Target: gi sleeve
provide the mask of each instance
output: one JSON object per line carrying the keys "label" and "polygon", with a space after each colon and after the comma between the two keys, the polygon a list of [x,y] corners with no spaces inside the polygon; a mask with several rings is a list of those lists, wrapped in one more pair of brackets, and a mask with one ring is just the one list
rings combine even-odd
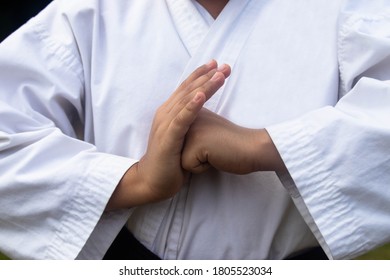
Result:
{"label": "gi sleeve", "polygon": [[[357,13],[350,13],[342,20],[338,45],[338,50],[341,80],[340,101],[333,107],[327,107],[309,113],[297,119],[273,126],[267,128],[290,173],[282,176],[282,180],[292,196],[298,208],[330,259],[346,259],[353,258],[390,241],[390,56],[390,17],[382,12],[365,15]],[[379,8],[386,5],[378,5]]]}
{"label": "gi sleeve", "polygon": [[79,255],[93,231],[97,242],[88,241],[93,245],[90,253],[84,251],[84,256],[92,258],[101,258],[127,219],[129,212],[125,211],[119,213],[103,214],[106,204],[119,181],[128,168],[133,164],[133,160],[99,152],[93,144],[83,141],[81,132],[84,124],[84,83],[83,68],[76,44],[65,16],[58,11],[58,0],[54,2],[38,16],[0,44],[0,242],[0,251],[14,259],[74,259]]}

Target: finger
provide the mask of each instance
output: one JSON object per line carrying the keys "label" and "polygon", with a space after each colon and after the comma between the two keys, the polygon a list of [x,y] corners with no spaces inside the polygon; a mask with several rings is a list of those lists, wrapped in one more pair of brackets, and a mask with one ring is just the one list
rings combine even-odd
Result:
{"label": "finger", "polygon": [[[176,115],[194,96],[196,92],[201,91],[206,94],[206,101],[224,84],[224,80],[231,75],[231,69],[229,65],[223,64],[216,69],[217,64],[215,60],[213,60],[208,63],[202,66],[195,70],[191,76],[186,80],[188,81],[192,80],[192,82],[186,85],[188,87],[184,89],[181,88],[175,91],[168,100],[164,103],[164,111],[171,114]],[[210,72],[205,73],[205,71],[211,68]],[[196,76],[197,78],[193,80]],[[206,74],[201,75],[202,73]]]}
{"label": "finger", "polygon": [[189,163],[185,164],[182,162],[182,168],[185,170],[194,174],[199,174],[203,173],[212,167],[212,166],[207,162],[202,163],[202,162],[197,161],[193,163]]}
{"label": "finger", "polygon": [[216,72],[220,72],[224,75],[225,79],[229,77],[231,73],[231,69],[229,65],[225,64],[223,64],[217,68],[213,68],[207,73],[198,77],[198,78],[194,80],[184,89],[184,93],[186,92],[190,92],[195,90],[201,86],[212,78]]}
{"label": "finger", "polygon": [[217,69],[211,69],[210,71],[199,77],[187,86],[184,90],[181,91],[181,94],[178,94],[178,96],[182,95],[183,96],[190,92],[194,91],[212,78],[217,71]]}
{"label": "finger", "polygon": [[[218,66],[216,60],[211,60],[206,64],[202,65],[192,72],[188,78],[184,80],[168,99],[164,102],[163,106],[165,111],[170,112],[177,103],[179,99],[180,100],[186,95],[195,89],[203,84],[212,77],[216,70]],[[193,99],[193,96],[188,97]]]}
{"label": "finger", "polygon": [[223,73],[221,72],[215,72],[212,77],[203,84],[195,89],[195,92],[201,92],[205,93],[206,101],[212,97],[223,85],[225,81],[225,77]]}
{"label": "finger", "polygon": [[199,159],[196,153],[194,153],[193,149],[190,148],[186,145],[183,150],[181,160],[181,164],[183,169],[187,171],[195,174],[199,174],[204,172],[209,169],[212,165],[207,161],[207,157],[206,159]]}
{"label": "finger", "polygon": [[217,63],[215,60],[211,60],[206,64],[200,66],[196,69],[181,83],[176,92],[178,92],[181,90],[185,89],[192,83],[200,77],[208,73],[209,72],[214,69],[217,69]]}
{"label": "finger", "polygon": [[198,114],[206,101],[206,95],[202,92],[197,92],[193,98],[193,99],[188,102],[187,105],[182,108],[172,120],[168,128],[170,137],[172,140],[172,145],[177,145],[179,144],[183,146],[184,138],[189,129],[191,125],[195,120]]}
{"label": "finger", "polygon": [[[167,101],[166,104],[167,110],[169,111],[175,106],[176,106],[179,101],[183,99],[183,97],[187,97],[185,104],[187,104],[188,100],[192,99],[198,88],[203,85],[212,78],[215,73],[217,72],[216,67],[215,69],[211,69],[209,72],[205,73],[197,78],[197,79],[187,84],[186,88],[181,88],[175,91]],[[189,94],[193,94],[192,96]]]}
{"label": "finger", "polygon": [[[231,73],[231,69],[229,65],[225,64],[222,64],[218,69],[214,69],[210,70],[207,74],[201,76],[191,83],[186,89],[187,93],[191,91],[202,91],[206,92],[207,99],[211,97],[212,96],[207,95],[207,89],[211,89],[213,92],[213,89],[209,87],[211,86],[209,85],[214,85],[218,87],[218,90],[223,84],[225,79],[229,77]],[[206,85],[205,84],[209,82],[210,82],[210,79],[214,83],[210,84],[210,83]],[[222,73],[223,77],[219,74],[215,74],[218,73]],[[185,91],[183,95],[184,97],[185,95]],[[212,94],[215,93],[214,91]]]}
{"label": "finger", "polygon": [[228,78],[230,76],[231,72],[231,67],[227,64],[222,64],[222,65],[218,67],[217,71],[222,72],[224,74],[225,78]]}
{"label": "finger", "polygon": [[206,101],[224,84],[225,76],[222,72],[218,72],[214,69],[208,73],[198,78],[195,82],[193,83],[199,85],[195,88],[191,88],[194,86],[189,86],[192,90],[190,91],[187,89],[182,91],[181,95],[172,96],[166,103],[165,106],[166,112],[174,116],[186,106],[190,100],[194,98],[194,97],[197,92],[201,92],[205,93]]}

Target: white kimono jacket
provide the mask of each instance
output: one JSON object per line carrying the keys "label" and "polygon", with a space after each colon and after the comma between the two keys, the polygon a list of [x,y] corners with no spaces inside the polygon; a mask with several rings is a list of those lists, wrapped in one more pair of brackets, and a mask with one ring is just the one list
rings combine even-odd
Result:
{"label": "white kimono jacket", "polygon": [[[0,46],[0,249],[13,258],[63,259],[84,258],[100,259],[126,221],[128,227],[143,244],[161,257],[167,259],[278,259],[320,244],[331,258],[352,258],[390,240],[390,38],[389,1],[358,1],[298,0],[231,0],[215,21],[198,5],[189,0],[56,0],[40,14],[3,42]],[[173,199],[151,205],[104,214],[106,203],[125,171],[144,154],[152,119],[156,110],[191,71],[212,58],[232,66],[232,74],[225,85],[205,106],[241,126],[258,128],[266,126],[290,173],[258,172],[242,176],[212,171],[194,176]]]}

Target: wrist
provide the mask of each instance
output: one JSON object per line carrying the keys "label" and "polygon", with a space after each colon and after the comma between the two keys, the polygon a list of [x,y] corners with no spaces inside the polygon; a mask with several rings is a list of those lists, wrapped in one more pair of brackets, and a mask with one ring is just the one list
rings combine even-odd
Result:
{"label": "wrist", "polygon": [[256,171],[271,171],[282,172],[287,170],[285,165],[276,147],[266,129],[256,129],[254,135],[255,133],[255,145],[253,145],[254,150],[253,151],[253,155],[255,155],[255,167]]}
{"label": "wrist", "polygon": [[146,204],[153,202],[153,199],[148,192],[148,188],[145,187],[144,179],[139,169],[139,163],[134,163],[126,172],[121,179],[113,193],[107,205],[106,209],[107,211],[120,209],[124,209]]}

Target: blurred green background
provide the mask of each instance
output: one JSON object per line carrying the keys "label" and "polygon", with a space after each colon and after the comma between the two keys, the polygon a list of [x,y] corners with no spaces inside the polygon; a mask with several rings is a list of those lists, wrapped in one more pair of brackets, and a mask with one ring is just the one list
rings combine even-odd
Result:
{"label": "blurred green background", "polygon": [[[25,23],[28,19],[37,14],[37,13],[51,2],[51,0],[1,0],[0,9],[0,42],[4,39],[11,33],[20,26]],[[356,259],[383,260],[390,260],[390,244],[388,244],[364,255]],[[0,253],[0,260],[8,259],[7,257]]]}

